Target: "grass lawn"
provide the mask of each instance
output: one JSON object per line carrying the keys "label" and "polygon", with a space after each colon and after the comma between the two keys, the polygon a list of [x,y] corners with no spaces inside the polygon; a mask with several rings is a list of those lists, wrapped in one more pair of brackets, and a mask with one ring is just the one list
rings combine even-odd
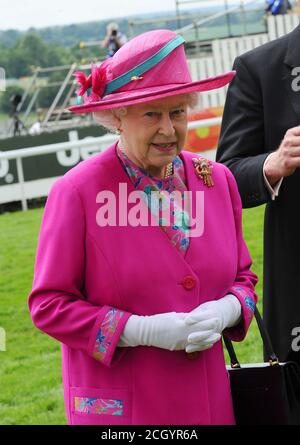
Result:
{"label": "grass lawn", "polygon": [[[12,131],[11,127],[12,123],[12,117],[7,113],[0,113],[0,134],[3,133],[4,137],[10,128]],[[37,116],[35,112],[31,112],[28,117],[26,121],[24,123],[27,130],[31,127],[33,123],[37,121]],[[24,113],[21,113],[19,117],[23,122],[24,117]]]}
{"label": "grass lawn", "polygon": [[[6,113],[0,112],[0,122],[3,122],[7,120],[11,120],[9,113]],[[28,117],[28,121],[31,123],[32,123],[37,120],[36,115],[36,113],[35,112],[31,112]],[[24,113],[21,113],[20,116],[21,119],[23,119],[24,115]]]}
{"label": "grass lawn", "polygon": [[[36,424],[66,424],[64,411],[61,379],[60,348],[59,344],[46,335],[38,331],[32,324],[27,305],[27,297],[32,285],[33,268],[38,235],[42,214],[42,209],[36,209],[25,212],[17,212],[0,215],[0,326],[6,330],[6,352],[0,352],[0,378],[1,384],[0,407],[0,424],[13,424],[17,425]],[[244,236],[248,244],[253,261],[253,271],[259,275],[260,281],[257,287],[257,292],[261,297],[262,261],[262,238],[263,216],[264,207],[245,210],[243,218],[244,230]],[[237,344],[236,351],[241,362],[254,361],[261,361],[262,355],[262,346],[258,338],[256,326],[253,322],[246,340],[243,344]]]}
{"label": "grass lawn", "polygon": [[0,112],[0,123],[10,119],[9,115],[5,113]]}

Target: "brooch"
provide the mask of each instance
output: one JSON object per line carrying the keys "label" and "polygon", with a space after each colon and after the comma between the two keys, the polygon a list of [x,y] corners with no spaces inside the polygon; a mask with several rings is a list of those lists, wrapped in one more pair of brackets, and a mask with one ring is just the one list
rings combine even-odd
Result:
{"label": "brooch", "polygon": [[194,158],[192,159],[194,163],[195,171],[196,175],[201,178],[206,186],[211,187],[214,185],[212,178],[212,170],[213,166],[212,166],[210,161],[204,158],[200,157],[198,158]]}

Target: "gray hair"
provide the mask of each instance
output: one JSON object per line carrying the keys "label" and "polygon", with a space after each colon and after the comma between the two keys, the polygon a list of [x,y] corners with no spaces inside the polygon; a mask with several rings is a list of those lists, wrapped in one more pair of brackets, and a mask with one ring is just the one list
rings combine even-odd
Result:
{"label": "gray hair", "polygon": [[113,22],[110,22],[109,25],[108,23],[106,28],[108,33],[112,32],[114,30],[118,31],[119,27],[117,23]]}
{"label": "gray hair", "polygon": [[[127,107],[122,107],[118,108],[98,111],[93,112],[93,116],[95,121],[99,124],[107,129],[113,133],[117,133],[117,124],[118,126],[117,116],[125,115],[127,112]],[[186,95],[188,99],[188,108],[192,110],[196,108],[199,103],[200,99],[200,93],[194,92],[188,93]]]}

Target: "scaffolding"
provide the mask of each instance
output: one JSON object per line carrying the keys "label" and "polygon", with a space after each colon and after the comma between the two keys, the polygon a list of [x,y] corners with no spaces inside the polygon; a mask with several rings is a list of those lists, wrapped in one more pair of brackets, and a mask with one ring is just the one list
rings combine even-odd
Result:
{"label": "scaffolding", "polygon": [[[90,64],[73,64],[43,68],[39,67],[35,68],[31,80],[26,89],[19,104],[16,109],[18,115],[22,114],[22,122],[24,128],[21,134],[28,133],[27,127],[29,116],[34,110],[37,114],[37,119],[39,126],[39,133],[52,131],[77,126],[81,126],[90,125],[91,119],[85,116],[77,115],[68,111],[67,107],[76,103],[75,92],[77,84],[74,78],[72,77],[75,71],[79,70],[83,71],[90,70]],[[45,109],[37,107],[38,98],[41,90],[52,87],[58,88],[56,92],[50,106]],[[67,72],[63,80],[54,82],[49,81],[43,82],[41,80],[42,75],[63,72]],[[13,136],[14,119],[10,123],[6,136]],[[28,97],[31,100],[27,101]],[[25,108],[26,101],[28,102]]]}

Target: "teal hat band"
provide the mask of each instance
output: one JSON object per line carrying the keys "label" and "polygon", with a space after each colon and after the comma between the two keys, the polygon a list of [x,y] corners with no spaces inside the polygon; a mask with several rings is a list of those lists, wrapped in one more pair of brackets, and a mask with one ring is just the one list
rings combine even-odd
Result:
{"label": "teal hat band", "polygon": [[102,96],[103,97],[107,95],[129,83],[133,80],[132,77],[137,78],[152,68],[160,62],[172,52],[172,51],[185,42],[185,40],[181,36],[177,36],[169,42],[156,53],[152,56],[141,63],[137,65],[125,73],[108,83]]}

